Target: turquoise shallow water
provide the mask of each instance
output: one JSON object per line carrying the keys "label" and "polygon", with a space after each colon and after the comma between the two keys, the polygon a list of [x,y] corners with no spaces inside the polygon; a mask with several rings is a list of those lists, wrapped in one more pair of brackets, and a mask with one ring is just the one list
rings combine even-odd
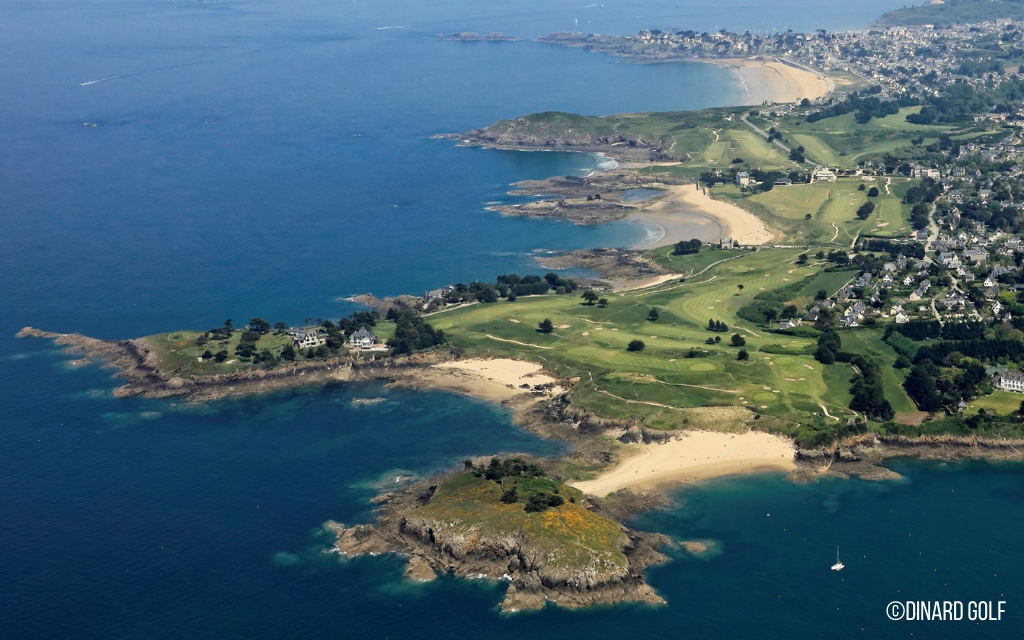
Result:
{"label": "turquoise shallow water", "polygon": [[[591,170],[595,159],[575,154],[527,154],[464,149],[428,137],[546,108],[590,113],[700,107],[734,102],[740,94],[725,72],[708,65],[635,66],[578,51],[531,45],[461,45],[425,36],[464,29],[534,36],[584,23],[597,32],[630,32],[645,26],[856,26],[896,3],[877,1],[841,6],[807,2],[617,2],[589,8],[565,1],[419,3],[411,2],[145,2],[86,0],[0,4],[0,274],[0,623],[1,638],[275,638],[626,637],[640,634],[670,637],[1020,637],[1022,472],[1013,466],[900,464],[907,481],[881,484],[833,480],[802,487],[769,477],[727,480],[679,492],[680,507],[639,517],[634,525],[678,537],[719,540],[722,555],[704,562],[679,557],[649,577],[671,605],[658,611],[636,606],[500,618],[496,586],[445,579],[425,587],[405,586],[396,559],[363,559],[343,565],[318,559],[320,523],[369,521],[368,497],[398,476],[433,473],[469,455],[518,451],[555,455],[560,448],[515,430],[501,409],[454,395],[383,390],[380,386],[338,387],[192,408],[168,401],[114,400],[109,372],[92,366],[72,371],[52,345],[11,338],[25,324],[114,338],[263,315],[274,321],[345,312],[336,297],[369,290],[389,294],[529,268],[536,251],[616,244],[643,232],[629,225],[583,229],[555,223],[501,218],[482,210],[515,180]],[[1008,620],[977,627],[964,623],[896,624],[883,617],[895,589],[918,598],[1008,599]],[[840,577],[827,571],[838,543],[849,568]],[[380,396],[385,403],[355,408],[352,398]],[[83,87],[80,83],[119,75],[124,77]]]}

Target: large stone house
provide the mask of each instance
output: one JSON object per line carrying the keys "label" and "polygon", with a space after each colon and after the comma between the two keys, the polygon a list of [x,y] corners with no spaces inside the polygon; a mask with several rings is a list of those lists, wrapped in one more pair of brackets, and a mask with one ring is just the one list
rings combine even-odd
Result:
{"label": "large stone house", "polygon": [[315,348],[326,344],[326,336],[318,329],[290,329],[289,334],[294,348]]}
{"label": "large stone house", "polygon": [[374,347],[378,339],[373,332],[365,327],[363,327],[349,335],[348,344],[349,348],[364,349],[370,349]]}
{"label": "large stone house", "polygon": [[1024,373],[1016,370],[1009,370],[996,377],[995,382],[996,388],[1013,392],[1024,393]]}

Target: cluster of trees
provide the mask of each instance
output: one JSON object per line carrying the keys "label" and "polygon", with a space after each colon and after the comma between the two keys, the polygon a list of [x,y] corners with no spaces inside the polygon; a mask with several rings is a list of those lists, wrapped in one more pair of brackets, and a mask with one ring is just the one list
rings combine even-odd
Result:
{"label": "cluster of trees", "polygon": [[207,338],[211,340],[228,340],[233,334],[233,327],[231,319],[227,319],[223,326],[214,328],[207,332]]}
{"label": "cluster of trees", "polygon": [[924,244],[918,242],[904,243],[897,243],[890,240],[877,238],[864,238],[859,245],[861,251],[880,252],[888,253],[891,260],[896,260],[900,255],[920,259],[924,259],[926,251]]}
{"label": "cluster of trees", "polygon": [[875,208],[875,204],[869,201],[864,203],[857,209],[856,213],[856,217],[861,220],[865,220],[874,212]]}
{"label": "cluster of trees", "polygon": [[944,363],[951,366],[943,367],[930,358],[919,357],[918,362],[914,364],[904,384],[907,393],[922,411],[934,412],[944,409],[953,412],[960,400],[971,400],[979,394],[980,387],[986,380],[985,368],[978,360],[962,356],[947,358]]}
{"label": "cluster of trees", "polygon": [[482,477],[488,480],[500,483],[504,478],[537,477],[542,477],[546,475],[543,469],[537,465],[518,457],[503,459],[493,457],[486,466],[482,465],[477,466],[470,460],[464,460],[464,466],[467,471],[471,472],[477,477]]}
{"label": "cluster of trees", "polygon": [[526,512],[530,513],[543,511],[550,507],[558,507],[564,503],[564,499],[556,493],[551,493],[543,491],[539,491],[534,493],[528,498],[524,508]]}
{"label": "cluster of trees", "polygon": [[388,312],[388,319],[394,321],[396,327],[394,337],[389,341],[389,345],[395,354],[407,354],[417,351],[431,348],[443,344],[445,340],[443,331],[435,329],[416,313],[411,311],[397,311],[393,309]]}
{"label": "cluster of trees", "polygon": [[958,82],[945,87],[940,95],[927,97],[920,113],[907,115],[907,121],[916,124],[955,123],[970,120],[977,114],[986,113],[992,109],[1024,100],[1024,76],[1012,75],[1003,80],[999,86],[984,90],[980,90],[965,82]]}
{"label": "cluster of trees", "polygon": [[887,334],[891,331],[896,331],[912,340],[919,341],[938,338],[946,340],[979,340],[984,338],[985,324],[981,322],[968,322],[940,324],[937,320],[914,320],[907,323],[887,328]]}
{"label": "cluster of trees", "polygon": [[563,278],[557,274],[551,272],[542,277],[534,275],[520,276],[516,274],[506,274],[497,277],[494,284],[485,282],[475,281],[468,284],[460,283],[453,285],[452,290],[445,294],[443,301],[450,304],[478,301],[484,303],[493,303],[503,298],[513,302],[520,296],[545,294],[552,290],[559,294],[569,293],[578,289],[578,283],[571,279]]}
{"label": "cluster of trees", "polygon": [[729,331],[729,327],[723,322],[718,320],[713,319],[709,319],[707,330],[721,333],[725,333]]}
{"label": "cluster of trees", "polygon": [[817,361],[823,364],[834,364],[836,360],[836,354],[842,351],[842,343],[841,338],[838,333],[833,330],[826,330],[818,337],[817,346],[814,356]]}
{"label": "cluster of trees", "polygon": [[908,189],[903,198],[903,204],[933,203],[943,192],[942,185],[937,181],[931,178],[923,178],[919,184]]}
{"label": "cluster of trees", "polygon": [[586,289],[581,296],[587,305],[593,305],[596,303],[598,307],[604,308],[608,306],[608,302],[607,298],[601,297],[597,292],[592,289]]}
{"label": "cluster of trees", "polygon": [[852,380],[850,409],[861,412],[873,420],[882,421],[892,420],[895,413],[889,402],[884,398],[884,388],[881,368],[874,360],[857,354],[849,354],[841,352],[836,357],[843,356],[843,361],[849,363],[856,367],[857,372]]}
{"label": "cluster of trees", "polygon": [[737,333],[733,333],[730,339],[730,344],[735,347],[740,347],[745,346],[746,342],[745,338]]}
{"label": "cluster of trees", "polygon": [[672,252],[673,255],[690,255],[699,253],[703,243],[698,239],[692,239],[688,241],[684,240],[676,243]]}
{"label": "cluster of trees", "polygon": [[890,420],[896,415],[890,404],[884,397],[884,388],[881,367],[873,360],[861,355],[843,351],[841,337],[833,330],[826,330],[819,336],[814,356],[817,361],[827,365],[841,362],[853,365],[855,373],[851,381],[851,409],[862,413],[874,420],[885,421]]}

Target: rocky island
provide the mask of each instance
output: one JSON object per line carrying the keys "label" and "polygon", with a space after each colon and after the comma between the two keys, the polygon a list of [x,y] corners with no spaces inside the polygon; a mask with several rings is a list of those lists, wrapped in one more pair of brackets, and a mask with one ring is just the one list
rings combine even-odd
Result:
{"label": "rocky island", "polygon": [[542,608],[547,603],[573,608],[613,602],[639,602],[657,604],[665,602],[644,581],[643,570],[666,559],[656,548],[669,540],[663,536],[634,531],[595,511],[582,492],[546,475],[541,467],[518,458],[492,460],[477,467],[467,460],[467,471],[416,484],[399,493],[382,496],[377,524],[346,527],[334,522],[328,526],[338,535],[334,550],[348,556],[392,552],[409,557],[406,575],[415,580],[433,580],[438,573],[508,581],[508,590],[500,608],[506,612]]}

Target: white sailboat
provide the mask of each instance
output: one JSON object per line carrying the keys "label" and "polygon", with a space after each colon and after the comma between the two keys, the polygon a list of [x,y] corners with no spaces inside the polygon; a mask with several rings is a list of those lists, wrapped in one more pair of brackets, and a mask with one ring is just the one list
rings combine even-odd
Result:
{"label": "white sailboat", "polygon": [[839,557],[839,548],[837,545],[837,559],[835,564],[831,566],[831,570],[838,572],[844,570],[845,566],[841,561]]}

